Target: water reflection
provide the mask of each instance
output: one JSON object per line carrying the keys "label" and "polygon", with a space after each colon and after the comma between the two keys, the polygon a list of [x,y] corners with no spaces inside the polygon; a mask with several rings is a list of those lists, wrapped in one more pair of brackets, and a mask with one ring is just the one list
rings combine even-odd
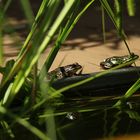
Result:
{"label": "water reflection", "polygon": [[[139,116],[140,110],[140,106],[139,101],[140,97],[136,96],[132,98],[121,107],[119,108],[112,108],[113,103],[120,97],[103,98],[99,99],[96,101],[90,98],[88,101],[84,99],[84,103],[80,103],[80,99],[76,102],[77,101],[72,101],[71,105],[73,106],[73,111],[72,113],[72,108],[64,108],[65,114],[60,116],[56,116],[57,131],[58,139],[63,140],[93,140],[97,139],[115,137],[113,136],[128,135],[138,133],[140,133],[140,114]],[[65,107],[69,107],[70,103],[70,100],[68,104],[68,101],[65,105]],[[74,107],[74,102],[75,102],[75,106]]]}
{"label": "water reflection", "polygon": [[[132,140],[133,134],[140,134],[140,101],[139,103],[140,98],[139,94],[137,94],[131,98],[126,102],[123,103],[121,107],[115,108],[111,107],[122,97],[118,96],[87,97],[77,98],[70,98],[64,99],[64,102],[58,105],[54,107],[46,108],[44,113],[39,114],[39,115],[36,119],[31,121],[31,124],[35,126],[40,130],[50,137],[51,140],[105,140],[115,139],[112,137],[127,136],[131,135]],[[35,140],[39,140],[36,135],[33,134],[25,128],[17,124],[12,125],[12,129],[15,135],[15,139],[8,136],[6,132],[0,130],[0,140],[17,140],[20,136],[22,140],[31,140],[29,139]],[[22,138],[21,136],[22,133]]]}

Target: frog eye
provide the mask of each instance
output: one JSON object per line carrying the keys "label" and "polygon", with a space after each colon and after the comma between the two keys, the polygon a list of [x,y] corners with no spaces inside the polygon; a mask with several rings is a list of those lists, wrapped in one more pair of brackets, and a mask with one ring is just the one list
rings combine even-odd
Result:
{"label": "frog eye", "polygon": [[104,67],[107,68],[107,69],[112,67],[112,63],[105,63]]}
{"label": "frog eye", "polygon": [[77,62],[72,65],[76,66],[79,65]]}
{"label": "frog eye", "polygon": [[83,67],[80,65],[76,62],[77,63],[72,64],[72,67]]}
{"label": "frog eye", "polygon": [[135,55],[132,51],[130,55],[132,56],[136,56]]}

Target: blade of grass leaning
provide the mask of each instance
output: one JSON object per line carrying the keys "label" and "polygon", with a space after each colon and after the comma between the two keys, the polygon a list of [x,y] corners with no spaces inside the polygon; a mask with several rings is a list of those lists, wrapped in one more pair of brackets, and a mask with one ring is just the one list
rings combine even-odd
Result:
{"label": "blade of grass leaning", "polygon": [[[75,2],[74,0],[69,0],[65,6],[60,13],[58,17],[52,26],[50,30],[46,36],[44,40],[40,46],[41,47],[38,47],[35,53],[36,54],[31,55],[30,53],[26,54],[26,59],[27,59],[23,65],[24,68],[19,72],[19,77],[18,75],[13,85],[13,90],[11,91],[15,92],[13,91],[17,92],[19,88],[22,84],[26,76],[24,76],[29,74],[28,73],[30,72],[31,68],[35,63],[44,49],[46,48],[48,44],[51,39],[52,35],[53,36],[57,29],[60,25],[67,14],[72,6]],[[26,74],[24,75],[22,74]],[[30,60],[32,61],[29,61]]]}
{"label": "blade of grass leaning", "polygon": [[40,130],[36,127],[32,125],[25,119],[21,118],[16,115],[12,113],[8,110],[5,108],[1,106],[0,107],[0,113],[9,117],[14,121],[18,123],[23,126],[35,135],[42,140],[50,140],[49,136],[48,138],[47,135],[42,132],[40,131],[42,130]]}
{"label": "blade of grass leaning", "polygon": [[59,35],[57,40],[56,41],[55,46],[54,46],[49,54],[49,57],[48,55],[47,59],[44,64],[43,67],[42,66],[39,76],[41,80],[45,75],[42,74],[44,74],[43,71],[48,71],[50,68],[58,52],[61,47],[61,44],[65,41],[69,34],[72,30],[76,24],[79,20],[80,18],[88,8],[95,0],[91,0],[82,10],[75,18],[75,15],[71,15],[68,21],[61,34]]}
{"label": "blade of grass leaning", "polygon": [[38,25],[39,24],[43,14],[44,14],[46,8],[49,2],[49,0],[43,0],[40,7],[36,16],[33,24],[31,28],[31,30],[26,39],[19,54],[18,55],[17,61],[19,59],[24,52],[29,43],[35,32]]}
{"label": "blade of grass leaning", "polygon": [[4,6],[3,11],[5,13],[6,13],[12,1],[13,0],[7,0]]}
{"label": "blade of grass leaning", "polygon": [[102,27],[103,39],[104,44],[106,40],[106,38],[105,25],[105,16],[104,9],[101,3],[101,9],[102,21]]}
{"label": "blade of grass leaning", "polygon": [[3,62],[3,28],[4,16],[3,7],[1,3],[0,4],[0,66],[2,66]]}
{"label": "blade of grass leaning", "polygon": [[5,4],[3,6],[3,2],[1,0],[0,5],[0,67],[3,63],[3,59],[4,61],[3,54],[3,27],[5,14],[7,11],[7,10],[9,7],[12,0],[7,0]]}
{"label": "blade of grass leaning", "polygon": [[3,33],[2,29],[3,23],[3,15],[0,7],[0,28],[1,26],[0,31],[0,66],[2,66],[3,62],[3,58],[4,60],[3,55]]}
{"label": "blade of grass leaning", "polygon": [[[46,61],[45,62],[42,68],[41,68],[39,76],[41,80],[44,76],[45,76],[43,72],[44,71],[48,72],[48,71],[52,64],[58,52],[61,47],[61,46],[64,41],[66,37],[66,34],[70,28],[71,23],[72,25],[73,16],[73,12],[71,16],[70,14],[70,17],[67,18],[69,18],[67,23],[66,23],[65,27],[62,27],[59,32],[59,34],[56,41],[54,46],[52,47],[51,51],[50,51]],[[76,8],[78,8],[77,5]]]}
{"label": "blade of grass leaning", "polygon": [[[35,48],[39,46],[40,46],[41,43],[43,39],[46,34],[46,32],[47,32],[50,25],[54,19],[56,11],[57,10],[60,3],[60,1],[58,0],[51,0],[48,4],[46,8],[47,8],[47,10],[44,14],[43,16],[45,17],[41,23],[40,24],[38,28],[38,30],[36,34],[35,35],[35,36],[32,41],[33,42],[32,44]],[[35,75],[34,76],[32,92],[32,103],[35,103],[35,99],[37,84],[37,66],[34,66],[38,64],[35,64],[33,67],[34,73]]]}
{"label": "blade of grass leaning", "polygon": [[119,68],[127,66],[133,63],[134,63],[137,58],[134,58],[133,60],[126,62],[128,63],[121,64],[112,68],[96,74],[96,75],[90,77],[80,81],[64,87],[56,91],[52,94],[52,96],[45,98],[41,101],[35,105],[34,104],[33,109],[35,109],[39,107],[46,102],[53,98],[54,98],[61,93],[75,87],[82,85],[95,79],[105,75],[109,73],[114,70],[119,69]]}
{"label": "blade of grass leaning", "polygon": [[138,122],[140,122],[140,117],[139,112],[132,110],[126,110],[125,113],[127,113],[129,115],[129,119],[130,118],[137,121]]}
{"label": "blade of grass leaning", "polygon": [[124,101],[131,97],[140,87],[140,77],[128,90],[125,94],[123,97],[122,95],[122,99],[124,100],[119,99],[121,100],[117,101],[113,107],[119,107],[122,103],[122,101]]}
{"label": "blade of grass leaning", "polygon": [[140,87],[140,77],[131,87],[126,93],[124,96],[125,99],[126,97],[126,99],[132,96],[134,92],[135,93]]}
{"label": "blade of grass leaning", "polygon": [[64,4],[67,4],[65,3],[69,0],[64,0]]}
{"label": "blade of grass leaning", "polygon": [[18,65],[20,61],[24,56],[25,53],[26,55],[26,49],[28,52],[29,47],[30,47],[29,43],[32,38],[33,38],[34,34],[35,33],[37,28],[40,23],[40,19],[41,20],[43,15],[44,15],[45,10],[48,6],[48,4],[50,0],[43,0],[36,16],[33,24],[31,28],[31,30],[26,39],[22,47],[22,48],[19,53],[17,57],[17,61],[16,62],[15,67],[13,67],[13,70],[16,66],[16,63]]}
{"label": "blade of grass leaning", "polygon": [[5,131],[11,138],[15,138],[15,136],[12,131],[9,125],[6,121],[0,121],[0,123],[3,129],[4,129],[4,133]]}
{"label": "blade of grass leaning", "polygon": [[51,140],[57,140],[56,129],[56,128],[55,124],[56,126],[55,121],[54,114],[54,110],[50,108],[51,109],[46,109],[46,111],[42,114],[53,114],[45,118],[45,122],[47,126],[46,128],[47,130],[47,134]]}
{"label": "blade of grass leaning", "polygon": [[126,0],[127,4],[127,9],[129,16],[134,16],[136,11],[135,6],[135,0]]}
{"label": "blade of grass leaning", "polygon": [[31,5],[30,4],[29,0],[20,0],[20,2],[22,6],[23,10],[27,20],[28,20],[29,25],[32,26],[32,24],[34,20],[34,16]]}
{"label": "blade of grass leaning", "polygon": [[107,13],[111,19],[113,23],[116,28],[117,31],[121,38],[124,42],[126,46],[129,53],[130,55],[131,53],[131,52],[129,48],[128,44],[126,40],[126,36],[124,32],[124,30],[120,30],[122,31],[120,32],[117,22],[115,15],[112,10],[107,0],[100,0],[100,2],[103,6],[105,9]]}
{"label": "blade of grass leaning", "polygon": [[39,23],[41,19],[41,17],[43,14],[45,10],[47,3],[48,5],[49,0],[43,0],[43,1],[39,9],[39,12],[38,12],[34,22],[32,26],[31,30],[26,39],[23,45],[21,50],[18,55],[15,63],[13,67],[7,76],[5,80],[1,83],[0,88],[1,88],[6,84],[8,80],[12,79],[12,78],[18,71],[21,67],[23,60],[26,54],[30,49],[31,45],[29,45],[29,43],[34,34]]}
{"label": "blade of grass leaning", "polygon": [[[45,9],[47,8],[51,10],[52,10],[52,7],[48,8],[49,7],[48,0],[44,0],[42,3],[36,18],[35,17],[35,22],[34,22],[32,27],[31,30],[31,31],[27,37],[28,38],[24,41],[26,42],[24,43],[22,48],[17,57],[17,59],[13,67],[7,76],[5,80],[1,83],[1,87],[3,87],[9,79],[10,80],[17,72],[18,70],[19,72],[19,68],[20,69],[24,59],[27,53],[28,52],[29,52],[31,47],[32,47],[30,43],[29,45],[29,41],[32,39],[37,27],[40,22],[41,18],[44,13]],[[50,22],[49,20],[46,21],[47,23],[48,26],[48,21]],[[47,16],[51,17],[50,15]],[[39,35],[40,37],[41,32]],[[46,12],[49,13],[51,12]],[[52,4],[52,1],[51,2]],[[36,43],[36,40],[35,41]]]}
{"label": "blade of grass leaning", "polygon": [[11,95],[10,93],[9,97],[7,101],[7,105],[9,105],[15,96],[18,92],[20,88],[24,82],[26,77],[27,77],[31,70],[31,69],[33,66],[37,61],[41,54],[48,46],[48,44],[61,24],[64,19],[71,8],[75,3],[75,0],[69,0],[65,5],[61,11],[59,15],[56,19],[54,23],[51,27],[43,41],[41,45],[37,48],[35,48],[31,47],[29,52],[27,52],[27,53],[22,64],[22,68],[18,73],[14,81],[13,85],[11,89]]}
{"label": "blade of grass leaning", "polygon": [[123,3],[122,0],[115,0],[114,2],[115,12],[115,16],[118,28],[119,28],[119,33],[121,36],[122,30],[122,11],[123,13],[122,8]]}
{"label": "blade of grass leaning", "polygon": [[39,45],[43,42],[42,41],[46,35],[46,31],[47,33],[49,29],[51,24],[53,23],[55,15],[56,16],[57,16],[56,13],[57,13],[56,10],[58,10],[58,6],[60,5],[60,1],[58,0],[51,0],[47,8],[47,11],[45,12],[43,21],[42,21],[38,30],[39,30],[35,36],[32,41],[33,43],[31,44],[35,47],[41,46]]}

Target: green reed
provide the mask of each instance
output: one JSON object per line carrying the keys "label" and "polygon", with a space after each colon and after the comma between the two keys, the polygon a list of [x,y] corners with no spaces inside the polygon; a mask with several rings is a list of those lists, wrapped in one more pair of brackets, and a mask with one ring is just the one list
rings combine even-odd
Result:
{"label": "green reed", "polygon": [[[48,122],[53,130],[55,129],[53,114],[54,115],[53,109],[50,104],[51,101],[55,101],[53,103],[57,102],[62,95],[61,93],[75,87],[86,83],[90,81],[100,77],[116,69],[123,67],[128,64],[134,62],[135,60],[120,65],[116,67],[100,73],[94,76],[81,81],[62,88],[58,90],[56,90],[50,86],[49,82],[44,81],[45,76],[52,64],[58,52],[61,47],[61,44],[65,41],[77,22],[86,11],[96,0],[90,0],[85,4],[83,8],[80,8],[81,0],[67,0],[63,1],[57,0],[43,0],[37,14],[35,18],[33,17],[31,7],[27,0],[25,1],[21,1],[24,8],[25,14],[31,26],[31,29],[21,49],[14,64],[7,64],[7,70],[0,68],[4,75],[0,87],[0,117],[5,116],[13,120],[12,125],[16,122],[28,129],[40,139],[45,140],[50,139],[48,136],[55,138],[55,131],[49,131],[46,136],[46,134],[30,123],[30,118],[35,116],[39,116],[35,114],[43,115],[41,116],[51,113],[52,117],[48,119],[48,117],[44,117],[42,121],[45,123]],[[100,3],[111,19],[116,28],[117,31],[124,42],[129,52],[131,52],[128,45],[126,41],[126,36],[121,25],[121,17],[118,23],[119,15],[116,19],[116,16],[107,0],[100,0]],[[37,63],[41,55],[48,47],[50,42],[56,38],[55,43],[46,59],[44,64],[40,71],[35,74],[35,78],[32,77],[32,69]],[[15,114],[12,110],[9,109],[11,104],[15,101],[15,97],[21,93],[27,93],[27,97],[23,98],[23,106],[20,106],[19,112]],[[130,97],[140,86],[139,79],[129,90],[124,96],[126,98]],[[35,87],[36,90],[34,95],[31,94]],[[9,124],[4,120],[8,129]],[[128,9],[133,9],[131,5]],[[37,84],[33,84],[35,79]],[[12,129],[10,132],[12,137]],[[115,10],[118,12],[121,10]],[[33,102],[30,100],[34,100]],[[32,86],[35,85],[36,87]],[[32,24],[34,18],[33,24]]]}
{"label": "green reed", "polygon": [[5,20],[5,13],[6,13],[8,8],[9,8],[11,1],[12,0],[7,0],[4,5],[3,1],[0,2],[0,28],[1,26],[0,31],[0,67],[2,65],[4,60],[3,55],[3,27]]}

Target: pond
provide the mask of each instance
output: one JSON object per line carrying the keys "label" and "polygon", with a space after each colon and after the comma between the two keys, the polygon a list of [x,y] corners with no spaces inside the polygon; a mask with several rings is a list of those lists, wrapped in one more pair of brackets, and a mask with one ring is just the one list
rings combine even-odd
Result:
{"label": "pond", "polygon": [[[113,108],[112,109],[112,105],[116,102],[116,98],[112,97],[112,100],[110,97],[106,98],[102,97],[102,100],[100,97],[100,100],[86,103],[86,102],[83,98],[83,101],[73,101],[73,103],[68,103],[66,104],[71,104],[66,107],[73,105],[75,112],[72,113],[74,114],[69,114],[74,116],[73,118],[67,115],[70,113],[72,112],[70,111],[66,114],[58,117],[56,117],[57,123],[57,127],[58,139],[63,140],[61,139],[68,140],[92,140],[104,138],[108,138],[123,135],[137,134],[140,133],[140,114],[139,116],[140,110],[139,102],[140,96],[138,95],[137,95],[127,102],[126,103],[121,109]],[[77,105],[76,107],[76,102],[79,104],[79,112],[76,111]],[[89,107],[83,107],[83,104],[85,104]],[[93,99],[89,99],[90,102]]]}
{"label": "pond", "polygon": [[[116,70],[103,76],[92,81],[88,83],[83,86],[80,86],[70,90],[63,93],[63,99],[55,103],[54,107],[46,108],[47,113],[44,115],[37,113],[38,118],[29,119],[32,124],[51,138],[51,140],[88,140],[109,139],[113,137],[120,136],[125,136],[135,134],[140,134],[140,96],[139,91],[136,93],[119,107],[120,108],[114,108],[113,106],[124,94],[133,84],[139,77],[138,73],[140,70],[140,68],[132,68],[127,69],[125,68]],[[20,140],[40,140],[33,134],[28,130],[24,128],[18,124],[13,124],[9,123],[15,137],[11,139],[5,130],[1,129],[0,134],[0,140],[18,140],[20,137]],[[60,88],[67,85],[81,80],[97,74],[98,73],[90,74],[74,77],[67,78],[65,79],[59,80],[53,83],[54,88]],[[46,118],[45,122],[40,119]]]}
{"label": "pond", "polygon": [[[113,105],[117,102],[120,97],[121,96],[105,96],[95,97],[73,98],[65,98],[63,104],[59,105],[55,111],[50,111],[52,115],[48,115],[46,122],[46,124],[40,124],[42,123],[35,121],[37,120],[32,120],[31,123],[41,130],[45,132],[46,131],[50,131],[49,125],[53,126],[51,129],[52,134],[50,135],[51,139],[52,140],[93,140],[107,138],[105,139],[112,137],[136,134],[140,133],[140,102],[139,104],[140,97],[139,93],[132,97],[119,108],[112,108]],[[37,137],[21,126],[17,124],[13,127],[11,124],[11,127],[13,131],[15,136],[14,138],[10,138],[4,131],[0,131],[0,140],[18,140],[20,137],[20,140],[39,140]],[[44,116],[39,116],[42,117]]]}

